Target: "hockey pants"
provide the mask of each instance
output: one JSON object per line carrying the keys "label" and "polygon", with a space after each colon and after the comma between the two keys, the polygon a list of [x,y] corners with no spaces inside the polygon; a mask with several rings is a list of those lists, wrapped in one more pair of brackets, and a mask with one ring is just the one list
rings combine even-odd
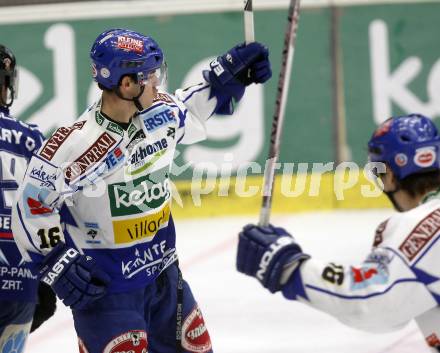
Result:
{"label": "hockey pants", "polygon": [[23,302],[7,300],[0,300],[0,353],[23,353],[25,345],[30,329],[36,304],[34,303]]}
{"label": "hockey pants", "polygon": [[[177,264],[173,264],[160,275],[155,282],[144,288],[128,292],[107,295],[81,310],[73,310],[75,328],[78,335],[80,353],[111,353],[122,352],[145,353],[172,353],[183,352],[205,353],[212,352],[210,337],[205,325],[202,315],[187,283],[183,280],[180,293],[177,289],[179,280],[179,272]],[[178,297],[181,297],[182,307],[181,315],[177,315]],[[182,330],[175,330],[179,325]]]}

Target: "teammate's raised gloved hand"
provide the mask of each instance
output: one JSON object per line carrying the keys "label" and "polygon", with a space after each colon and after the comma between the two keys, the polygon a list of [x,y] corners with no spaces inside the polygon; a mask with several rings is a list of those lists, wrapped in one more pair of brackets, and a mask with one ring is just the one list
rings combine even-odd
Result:
{"label": "teammate's raised gloved hand", "polygon": [[237,102],[242,98],[246,86],[252,83],[265,83],[272,75],[268,48],[258,42],[254,42],[249,44],[239,44],[232,48],[226,53],[218,57],[210,63],[210,70],[203,71],[203,75],[206,81],[211,84],[211,96],[216,96],[219,101],[216,109],[216,113],[221,114],[231,114],[233,111],[230,100],[232,96]]}
{"label": "teammate's raised gloved hand", "polygon": [[244,227],[239,236],[238,250],[236,263],[238,271],[257,278],[263,286],[273,293],[281,289],[281,275],[286,267],[297,269],[299,264],[311,256],[303,253],[299,245],[294,241],[293,237],[282,228],[275,227],[271,225],[264,227],[250,224]]}
{"label": "teammate's raised gloved hand", "polygon": [[40,273],[41,277],[41,281],[51,286],[53,290],[66,306],[76,309],[81,309],[92,301],[104,296],[106,292],[106,288],[110,281],[110,276],[98,268],[92,258],[81,254],[76,250],[72,248],[68,248],[64,243],[59,243],[45,258]]}

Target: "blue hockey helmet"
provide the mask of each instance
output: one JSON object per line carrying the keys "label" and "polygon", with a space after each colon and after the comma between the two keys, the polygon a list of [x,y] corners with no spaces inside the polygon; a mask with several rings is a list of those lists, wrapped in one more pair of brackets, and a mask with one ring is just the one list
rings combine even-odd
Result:
{"label": "blue hockey helmet", "polygon": [[368,144],[369,160],[373,162],[383,162],[388,164],[398,180],[400,180],[412,174],[421,173],[440,169],[440,138],[437,128],[431,119],[419,114],[408,115],[390,118],[380,125],[375,131]]}
{"label": "blue hockey helmet", "polygon": [[152,38],[131,30],[123,29],[110,29],[100,34],[96,39],[92,46],[90,54],[92,62],[92,73],[94,80],[103,86],[108,89],[114,89],[119,86],[121,78],[125,75],[135,75],[139,83],[144,84],[153,73],[159,80],[160,85],[166,76],[166,67],[163,53],[159,46]]}

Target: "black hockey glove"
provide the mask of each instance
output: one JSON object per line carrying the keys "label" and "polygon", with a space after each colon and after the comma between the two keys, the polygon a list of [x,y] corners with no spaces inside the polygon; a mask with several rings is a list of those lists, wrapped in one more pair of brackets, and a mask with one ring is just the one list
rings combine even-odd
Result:
{"label": "black hockey glove", "polygon": [[108,274],[98,268],[92,258],[81,254],[76,250],[72,248],[68,248],[64,243],[59,243],[44,259],[43,266],[40,271],[41,281],[51,286],[53,290],[66,306],[76,309],[84,308],[89,303],[105,295],[107,286],[111,280]]}
{"label": "black hockey glove", "polygon": [[210,63],[210,70],[203,71],[203,75],[206,81],[211,84],[211,97],[216,96],[219,101],[216,108],[216,113],[221,114],[232,114],[233,110],[231,98],[238,102],[242,97],[245,91],[245,87],[252,83],[265,83],[272,75],[268,48],[258,42],[254,42],[249,44],[239,44],[232,48],[227,52]]}
{"label": "black hockey glove", "polygon": [[238,250],[236,263],[238,271],[257,278],[263,286],[273,293],[281,290],[281,277],[284,269],[288,266],[293,266],[297,264],[296,270],[302,261],[311,257],[303,253],[299,245],[294,241],[293,237],[282,228],[272,226],[262,227],[250,224],[244,227],[239,236]]}

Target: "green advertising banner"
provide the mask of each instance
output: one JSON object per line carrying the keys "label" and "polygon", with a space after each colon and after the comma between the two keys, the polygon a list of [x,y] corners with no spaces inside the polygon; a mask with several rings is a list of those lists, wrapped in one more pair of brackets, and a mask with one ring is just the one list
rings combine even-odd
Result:
{"label": "green advertising banner", "polygon": [[[0,26],[1,40],[16,53],[20,68],[20,80],[19,97],[12,111],[20,118],[37,124],[47,133],[61,125],[71,125],[75,119],[98,95],[98,90],[92,79],[88,55],[91,44],[99,33],[111,27],[127,27],[146,33],[157,39],[165,53],[169,69],[168,90],[173,91],[178,88],[201,80],[201,71],[215,56],[223,53],[237,43],[243,41],[242,14],[237,12],[230,13],[107,19],[103,20],[5,25]],[[295,59],[292,88],[289,95],[285,136],[288,143],[283,146],[283,159],[291,161],[330,160],[332,156],[331,137],[331,72],[329,64],[329,44],[327,38],[329,17],[326,8],[304,12],[298,42],[298,53]],[[257,161],[263,164],[267,151],[267,139],[272,117],[286,21],[286,11],[257,12],[255,18],[257,39],[269,46],[273,64],[274,78],[266,85],[251,86],[232,117],[222,116],[211,119],[208,130],[209,140],[194,146],[182,146],[177,164],[193,163],[209,161],[219,165],[224,162],[226,152],[233,156],[233,169],[244,161]],[[178,177],[191,178],[191,167]],[[319,144],[309,142],[314,139],[320,140]]]}
{"label": "green advertising banner", "polygon": [[440,4],[412,4],[352,7],[344,8],[340,28],[343,57],[344,85],[348,143],[352,153],[352,159],[358,162],[365,159],[365,144],[375,126],[393,115],[400,115],[413,112],[424,114],[434,119],[440,117],[440,45],[438,41],[438,14],[440,10]]}
{"label": "green advertising banner", "polygon": [[[440,3],[348,6],[340,8],[339,34],[340,42],[337,48],[332,47],[331,32],[333,27],[330,7],[304,9],[301,15],[282,140],[281,162],[329,162],[335,160],[334,85],[333,49],[337,49],[342,55],[343,92],[345,100],[348,148],[354,161],[362,164],[365,160],[365,144],[376,124],[386,119],[389,115],[418,111],[436,118],[440,113],[440,103],[435,100],[439,97],[440,73],[437,27]],[[21,23],[0,25],[1,42],[16,52],[20,69],[19,98],[13,108],[13,113],[21,119],[38,124],[47,134],[62,125],[71,125],[90,103],[97,99],[99,92],[92,80],[88,55],[91,44],[99,33],[111,27],[127,27],[150,35],[157,40],[165,53],[169,68],[168,91],[201,81],[201,71],[214,56],[221,54],[237,43],[243,41],[243,21],[241,12],[210,13],[124,18],[91,19],[60,22]],[[176,164],[180,166],[189,165],[175,178],[188,180],[194,171],[191,166],[198,162],[209,162],[213,170],[228,162],[233,174],[244,161],[256,161],[263,167],[253,172],[261,175],[266,159],[287,15],[287,10],[263,10],[255,13],[256,39],[268,45],[274,73],[272,80],[264,86],[252,85],[232,116],[213,117],[208,124],[208,140],[193,146],[181,146]]]}

